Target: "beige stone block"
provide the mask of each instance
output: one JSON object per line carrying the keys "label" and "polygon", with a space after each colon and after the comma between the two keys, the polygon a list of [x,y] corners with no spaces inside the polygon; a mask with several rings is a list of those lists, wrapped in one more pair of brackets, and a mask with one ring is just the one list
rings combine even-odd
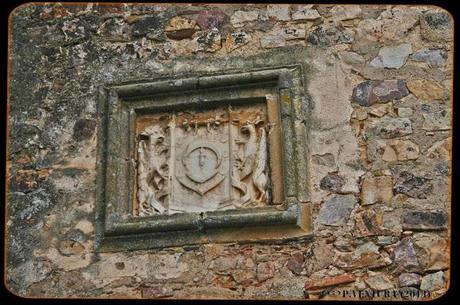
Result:
{"label": "beige stone block", "polygon": [[392,199],[393,195],[392,189],[393,185],[391,176],[382,176],[378,177],[370,177],[364,178],[361,194],[361,205],[368,205],[378,203],[390,203]]}

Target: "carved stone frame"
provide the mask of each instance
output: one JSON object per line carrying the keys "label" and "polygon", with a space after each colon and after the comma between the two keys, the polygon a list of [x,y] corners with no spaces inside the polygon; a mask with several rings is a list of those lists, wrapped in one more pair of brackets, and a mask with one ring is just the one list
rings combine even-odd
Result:
{"label": "carved stone frame", "polygon": [[[214,242],[249,242],[276,241],[311,237],[312,227],[309,197],[307,129],[306,120],[308,113],[306,109],[304,65],[299,65],[253,70],[240,73],[231,72],[227,74],[194,76],[183,78],[160,79],[155,81],[120,84],[100,87],[98,113],[97,192],[98,209],[96,217],[98,230],[96,244],[101,252],[156,248]],[[132,216],[132,202],[135,177],[135,128],[136,114],[163,112],[176,109],[199,108],[227,103],[244,104],[265,101],[268,113],[277,116],[281,124],[278,134],[272,135],[270,151],[271,180],[275,180],[273,205],[262,208],[245,209],[139,217]]]}

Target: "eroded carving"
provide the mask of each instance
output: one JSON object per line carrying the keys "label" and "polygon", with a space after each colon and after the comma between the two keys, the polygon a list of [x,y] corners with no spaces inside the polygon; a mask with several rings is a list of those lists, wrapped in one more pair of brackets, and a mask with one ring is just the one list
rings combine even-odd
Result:
{"label": "eroded carving", "polygon": [[140,134],[140,139],[138,149],[138,189],[137,194],[139,206],[139,216],[146,216],[164,213],[167,209],[165,201],[168,194],[168,156],[169,149],[163,128],[157,125],[148,127]]}
{"label": "eroded carving", "polygon": [[142,118],[142,131],[140,135],[138,159],[138,216],[144,216],[158,214],[169,214],[185,212],[197,212],[261,206],[268,204],[268,170],[266,129],[271,125],[267,122],[265,105],[259,105],[239,107],[235,110],[230,107],[225,107],[206,112],[179,112],[167,117],[158,115]]}

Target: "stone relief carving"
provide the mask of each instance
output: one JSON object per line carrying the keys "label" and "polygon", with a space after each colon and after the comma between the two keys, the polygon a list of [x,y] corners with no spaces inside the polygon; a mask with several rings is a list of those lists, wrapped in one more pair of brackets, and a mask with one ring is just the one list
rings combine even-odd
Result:
{"label": "stone relief carving", "polygon": [[138,149],[138,189],[137,193],[139,208],[139,216],[147,216],[164,213],[166,210],[165,198],[168,194],[168,157],[169,149],[166,139],[165,131],[159,125],[147,127],[140,135],[140,139]]}
{"label": "stone relief carving", "polygon": [[[221,108],[205,112],[182,112],[169,116],[168,127],[159,127],[159,120],[152,115],[150,124],[139,133],[137,198],[138,216],[208,211],[263,206],[269,202],[266,128],[268,124],[264,105],[243,106],[235,110],[230,107]],[[149,124],[149,118],[143,118],[143,124]]]}

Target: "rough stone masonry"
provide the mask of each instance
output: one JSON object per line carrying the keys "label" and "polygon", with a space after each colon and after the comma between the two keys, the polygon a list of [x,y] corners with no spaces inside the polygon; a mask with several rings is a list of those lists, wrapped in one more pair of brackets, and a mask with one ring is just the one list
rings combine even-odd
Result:
{"label": "rough stone masonry", "polygon": [[[74,4],[31,4],[19,6],[10,16],[9,133],[7,212],[7,285],[12,293],[29,297],[288,299],[342,299],[341,295],[321,293],[330,289],[344,291],[396,291],[408,293],[385,295],[361,294],[370,299],[433,299],[443,294],[449,287],[450,213],[452,34],[453,21],[449,13],[436,6],[372,5],[338,5]],[[220,66],[208,62],[266,57],[268,61],[274,53],[289,56],[308,56],[310,63],[306,88],[311,99],[308,143],[314,230],[314,240],[278,243],[210,244],[128,252],[99,253],[93,248],[95,235],[97,95],[97,86],[129,79],[148,79],[149,75],[170,71],[180,75],[196,67],[210,72],[219,71]]]}

